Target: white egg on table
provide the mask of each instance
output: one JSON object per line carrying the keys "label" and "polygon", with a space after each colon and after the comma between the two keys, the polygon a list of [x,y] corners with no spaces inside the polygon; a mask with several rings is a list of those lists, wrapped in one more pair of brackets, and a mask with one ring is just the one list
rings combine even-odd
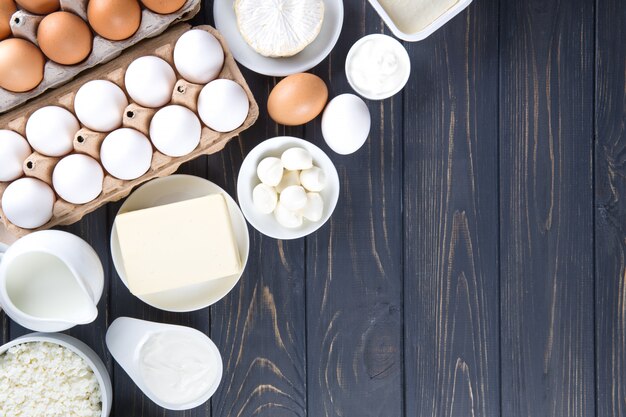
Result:
{"label": "white egg on table", "polygon": [[40,180],[32,178],[20,178],[9,185],[4,192],[2,198],[2,209],[7,219],[16,226],[26,229],[34,229],[44,225],[52,218],[55,200],[55,196],[53,191],[49,185]]}
{"label": "white egg on table", "polygon": [[200,29],[195,29],[184,33],[177,41],[173,52],[175,66],[184,79],[192,83],[201,84],[206,84],[218,77],[224,63],[224,52],[220,43],[212,34]]}
{"label": "white egg on table", "polygon": [[326,184],[326,176],[323,170],[318,167],[314,166],[310,168],[302,171],[301,171],[299,179],[301,184],[306,190],[314,192],[318,192],[323,190]]}
{"label": "white egg on table", "polygon": [[128,66],[125,75],[125,88],[132,100],[142,106],[152,108],[161,107],[170,102],[175,84],[177,80],[176,75],[170,64],[161,58],[154,56],[144,56],[136,59]]}
{"label": "white egg on table", "polygon": [[297,185],[286,187],[280,194],[279,201],[285,208],[289,210],[296,211],[300,210],[304,208],[307,202],[307,197],[305,189],[301,186]]}
{"label": "white egg on table", "polygon": [[322,132],[324,138],[329,147],[336,153],[345,155],[353,153],[363,146],[369,134],[371,125],[371,118],[369,110],[367,106],[363,100],[357,96],[352,94],[343,94],[334,98],[329,102],[324,111],[321,124]]}
{"label": "white egg on table", "polygon": [[249,101],[245,90],[238,84],[232,80],[224,79],[219,79],[210,82],[201,90],[198,100],[198,113],[203,122],[211,129],[218,132],[229,132],[234,130],[243,124],[247,117],[249,110]]}
{"label": "white egg on table", "polygon": [[150,138],[155,147],[163,154],[173,157],[178,157],[186,155],[190,153],[197,147],[200,142],[201,136],[201,124],[197,116],[190,110],[185,107],[178,105],[171,105],[161,109],[153,116],[150,126]]}
{"label": "white egg on table", "polygon": [[281,160],[286,170],[303,170],[311,168],[313,165],[312,157],[310,153],[304,148],[294,147],[287,150],[283,152],[281,156]]}
{"label": "white egg on table", "polygon": [[26,125],[26,137],[33,149],[41,154],[54,157],[64,156],[73,150],[73,143],[74,137],[80,128],[79,122],[71,112],[64,108],[57,106],[45,106],[35,111],[29,118]]}
{"label": "white egg on table", "polygon": [[280,182],[276,187],[276,192],[281,193],[287,187],[296,185],[300,185],[300,171],[293,171],[285,170],[282,178]]}
{"label": "white egg on table", "polygon": [[301,211],[303,217],[310,221],[316,222],[322,219],[324,208],[324,204],[322,196],[318,193],[313,193],[309,192],[311,193],[307,193],[307,201],[304,207]]}
{"label": "white egg on table", "polygon": [[110,81],[104,80],[95,80],[85,83],[77,92],[74,101],[74,107],[75,113],[81,123],[89,129],[100,132],[109,132],[118,128],[122,125],[124,110],[129,104],[126,96],[122,89],[117,85]]}
{"label": "white egg on table", "polygon": [[256,186],[253,190],[253,203],[256,209],[261,213],[265,214],[269,214],[273,212],[276,207],[278,199],[278,196],[275,188],[262,183]]}
{"label": "white egg on table", "polygon": [[303,219],[302,214],[297,211],[294,211],[287,208],[279,201],[276,206],[274,212],[274,216],[277,222],[282,226],[286,228],[297,228],[303,225]]}
{"label": "white egg on table", "polygon": [[93,200],[99,196],[102,191],[104,175],[103,170],[99,163],[94,159],[86,155],[80,154],[72,154],[65,157],[59,161],[54,169],[52,179],[54,189],[61,198],[68,202],[75,204],[84,204]]}
{"label": "white egg on table", "polygon": [[26,139],[19,134],[13,131],[4,129],[6,130],[0,130],[0,182],[5,182],[12,181],[23,175],[23,163],[28,158],[32,151]]}
{"label": "white egg on table", "polygon": [[257,175],[259,179],[263,183],[269,186],[275,187],[280,183],[283,176],[284,171],[282,162],[279,158],[273,157],[267,157],[260,161],[257,167]]}
{"label": "white egg on table", "polygon": [[152,162],[153,150],[149,139],[142,133],[134,129],[128,128],[122,128],[114,131],[107,135],[101,146],[100,153],[100,159],[105,170],[114,177],[124,180],[132,180],[140,177],[148,171]]}

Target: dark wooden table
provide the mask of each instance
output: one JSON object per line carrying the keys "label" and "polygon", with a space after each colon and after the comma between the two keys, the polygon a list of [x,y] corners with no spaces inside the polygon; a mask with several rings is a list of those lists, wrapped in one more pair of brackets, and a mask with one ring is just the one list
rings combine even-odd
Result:
{"label": "dark wooden table", "polygon": [[[368,143],[353,156],[331,155],[341,176],[342,194],[332,221],[309,238],[282,243],[251,230],[251,257],[242,281],[225,299],[210,308],[191,314],[173,314],[152,309],[130,295],[113,270],[108,245],[111,224],[120,203],[104,207],[68,229],[89,241],[101,255],[108,279],[97,322],[68,332],[90,344],[107,361],[114,383],[114,417],[155,416],[275,417],[524,416],[626,416],[626,38],[626,9],[623,0],[475,0],[473,5],[425,41],[407,44],[414,70],[404,93],[383,102],[368,102],[374,122]],[[225,357],[222,386],[209,403],[188,412],[166,412],[149,401],[107,354],[103,336],[109,323],[120,315],[192,326],[211,335]],[[318,121],[297,129],[278,126],[267,118],[264,103],[276,80],[243,71],[263,110],[258,123],[220,153],[185,165],[182,171],[211,179],[234,195],[237,174],[244,155],[265,138],[285,134],[303,137],[325,148]],[[327,81],[332,95],[350,91],[343,72],[344,58],[351,44],[366,33],[389,32],[366,1],[347,0],[343,33],[333,53],[313,71]],[[2,342],[28,332],[2,316]],[[194,23],[212,23],[212,4],[208,0]]]}

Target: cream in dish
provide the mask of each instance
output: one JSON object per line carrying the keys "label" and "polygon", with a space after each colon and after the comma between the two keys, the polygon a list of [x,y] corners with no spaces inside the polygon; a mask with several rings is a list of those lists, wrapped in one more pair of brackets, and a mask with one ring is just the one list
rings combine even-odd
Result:
{"label": "cream in dish", "polygon": [[459,2],[459,0],[378,0],[380,4],[399,29],[404,32],[410,34],[416,33],[423,30],[441,16],[448,10]]}

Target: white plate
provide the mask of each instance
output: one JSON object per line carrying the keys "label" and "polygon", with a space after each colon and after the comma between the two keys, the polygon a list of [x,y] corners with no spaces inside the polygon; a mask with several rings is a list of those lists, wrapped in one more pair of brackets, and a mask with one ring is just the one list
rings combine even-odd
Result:
{"label": "white plate", "polygon": [[[293,137],[284,136],[268,139],[258,145],[247,155],[242,164],[237,183],[237,192],[242,211],[250,224],[260,232],[267,236],[277,239],[285,240],[301,238],[314,232],[322,226],[331,216],[337,204],[340,190],[340,184],[337,170],[328,156],[318,147],[308,141]],[[263,158],[271,156],[279,157],[286,150],[293,147],[301,147],[307,149],[312,155],[314,165],[322,169],[326,175],[327,181],[326,187],[320,193],[324,201],[324,212],[320,221],[312,222],[305,219],[301,227],[293,229],[285,228],[278,223],[273,214],[263,214],[256,210],[252,201],[252,189],[260,183],[256,173],[257,166]]]}
{"label": "white plate", "polygon": [[320,33],[316,39],[301,52],[291,57],[281,58],[270,58],[261,55],[249,46],[239,32],[234,9],[234,0],[214,0],[214,16],[216,27],[225,39],[232,54],[238,62],[253,71],[270,76],[285,76],[309,70],[321,62],[333,49],[339,37],[343,23],[344,12],[342,0],[325,0],[324,20]]}
{"label": "white plate", "polygon": [[[121,207],[118,214],[149,208],[219,193],[224,195],[231,216],[232,226],[240,254],[242,265],[242,273],[221,279],[214,280],[174,290],[137,297],[142,301],[156,308],[173,312],[186,312],[198,310],[212,305],[229,293],[239,280],[245,268],[249,253],[249,236],[246,222],[241,211],[234,200],[219,186],[203,178],[187,175],[175,175],[167,177],[158,178],[141,186],[130,195]],[[114,225],[111,234],[111,253],[114,266],[123,283],[128,287],[122,260],[117,233]]]}

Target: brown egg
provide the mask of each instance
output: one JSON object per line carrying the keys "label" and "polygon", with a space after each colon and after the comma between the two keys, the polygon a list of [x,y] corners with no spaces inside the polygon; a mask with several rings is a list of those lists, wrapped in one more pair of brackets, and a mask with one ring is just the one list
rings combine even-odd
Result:
{"label": "brown egg", "polygon": [[10,38],[0,42],[0,87],[13,92],[26,92],[36,87],[43,79],[45,59],[40,50],[33,44],[23,39],[15,38]]}
{"label": "brown egg", "polygon": [[137,0],[90,0],[88,4],[88,19],[89,23],[96,33],[105,38],[111,40],[123,40],[129,38],[136,32],[140,25],[141,21],[141,9]]}
{"label": "brown egg", "polygon": [[60,9],[60,0],[16,0],[17,4],[22,8],[31,13],[43,15],[52,13]]}
{"label": "brown egg", "polygon": [[16,6],[14,0],[0,0],[0,40],[6,39],[7,37],[11,36],[10,22],[12,15],[16,10]]}
{"label": "brown egg", "polygon": [[87,24],[79,17],[69,12],[59,11],[46,16],[40,23],[37,33],[37,39],[40,48],[45,55],[53,61],[63,65],[73,65],[82,61],[90,54],[92,46],[92,34]]}
{"label": "brown egg", "polygon": [[163,14],[168,14],[173,13],[182,8],[186,1],[187,0],[141,0],[144,6],[150,10],[156,13]]}
{"label": "brown egg", "polygon": [[280,81],[272,90],[269,96],[267,105],[269,114],[272,119],[278,123],[290,126],[302,125],[312,120],[320,114],[324,108],[328,99],[328,90],[323,80],[317,76],[309,73],[297,73],[289,76]]}

